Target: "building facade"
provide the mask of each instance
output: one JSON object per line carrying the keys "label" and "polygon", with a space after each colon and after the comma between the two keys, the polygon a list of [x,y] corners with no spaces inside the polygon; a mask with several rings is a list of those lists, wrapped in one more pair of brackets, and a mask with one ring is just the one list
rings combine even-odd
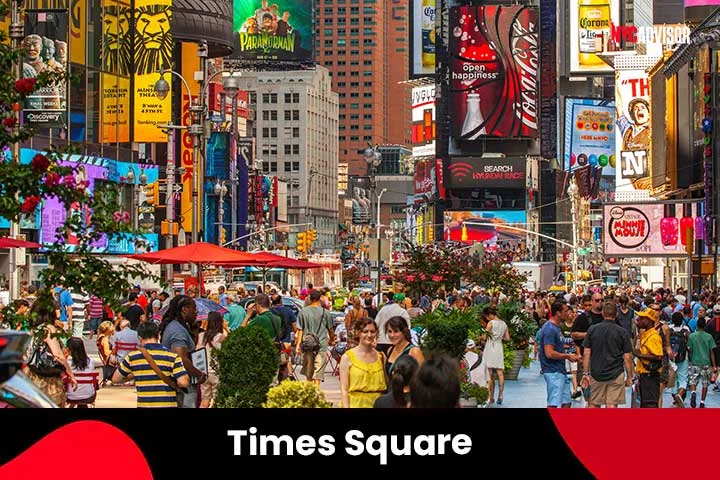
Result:
{"label": "building facade", "polygon": [[324,0],[316,5],[316,42],[315,47],[317,63],[329,69],[331,73],[334,91],[338,92],[339,104],[339,161],[349,163],[349,175],[363,175],[367,169],[362,154],[368,144],[410,144],[410,129],[411,121],[409,85],[400,82],[408,80],[409,59],[408,4],[399,0],[380,2],[373,0],[362,0],[348,3],[344,0]]}
{"label": "building facade", "polygon": [[[333,92],[329,72],[326,68],[319,66],[314,70],[262,72],[243,72],[241,88],[250,91],[250,106],[256,109],[256,118],[253,135],[256,139],[256,155],[262,166],[263,173],[275,176],[287,183],[287,214],[288,224],[310,223],[317,232],[316,251],[332,249],[336,241],[338,222],[337,180],[338,174],[338,94]],[[295,232],[306,228],[293,228],[288,238],[290,246],[295,244]]]}

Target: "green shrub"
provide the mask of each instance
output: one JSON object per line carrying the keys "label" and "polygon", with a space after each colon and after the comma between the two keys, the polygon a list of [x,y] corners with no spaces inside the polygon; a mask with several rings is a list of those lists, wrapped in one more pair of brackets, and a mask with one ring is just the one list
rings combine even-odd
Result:
{"label": "green shrub", "polygon": [[497,316],[507,324],[511,340],[505,347],[515,350],[525,350],[529,344],[529,339],[534,337],[538,327],[536,323],[528,312],[523,309],[523,305],[519,302],[505,302],[499,304]]}
{"label": "green shrub", "polygon": [[470,308],[463,311],[452,309],[447,312],[437,310],[424,314],[413,320],[413,326],[420,326],[425,330],[421,336],[421,347],[428,352],[443,352],[454,358],[460,358],[466,352],[466,343],[469,338],[476,338],[484,332],[479,321],[480,311],[476,308]]}
{"label": "green shrub", "polygon": [[514,361],[516,354],[514,349],[509,347],[511,345],[506,345],[503,352],[504,354],[504,372],[508,372],[512,369]]}
{"label": "green shrub", "polygon": [[489,388],[481,386],[475,383],[461,383],[461,394],[462,398],[475,399],[479,405],[486,403],[489,399]]}
{"label": "green shrub", "polygon": [[271,383],[279,368],[279,356],[276,348],[263,330],[256,326],[251,326],[237,329],[227,337],[217,355],[219,383],[216,404],[217,408],[260,408],[264,402]]}
{"label": "green shrub", "polygon": [[308,382],[292,381],[286,380],[269,390],[267,394],[267,400],[263,405],[264,408],[329,408],[333,405],[326,401],[324,393],[317,387],[313,384]]}

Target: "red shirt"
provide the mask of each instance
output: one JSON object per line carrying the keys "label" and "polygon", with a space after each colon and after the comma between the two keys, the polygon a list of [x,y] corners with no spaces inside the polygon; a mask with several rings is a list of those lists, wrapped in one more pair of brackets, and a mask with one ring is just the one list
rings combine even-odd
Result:
{"label": "red shirt", "polygon": [[137,303],[143,310],[144,311],[146,310],[149,302],[148,301],[147,297],[144,295],[139,295],[137,299]]}

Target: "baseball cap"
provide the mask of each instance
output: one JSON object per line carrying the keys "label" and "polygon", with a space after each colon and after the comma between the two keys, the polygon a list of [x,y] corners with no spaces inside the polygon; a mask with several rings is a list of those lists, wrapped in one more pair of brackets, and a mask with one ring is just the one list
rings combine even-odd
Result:
{"label": "baseball cap", "polygon": [[475,348],[476,344],[475,343],[472,339],[468,339],[466,345],[467,348],[472,349],[470,348]]}
{"label": "baseball cap", "polygon": [[658,317],[658,312],[650,308],[646,308],[644,309],[639,311],[635,314],[639,317],[646,317],[650,319],[654,322],[657,321]]}
{"label": "baseball cap", "polygon": [[716,304],[713,308],[713,313],[716,314],[720,314],[720,304]]}
{"label": "baseball cap", "polygon": [[397,302],[401,302],[405,300],[405,295],[402,293],[396,293],[394,296],[394,301]]}

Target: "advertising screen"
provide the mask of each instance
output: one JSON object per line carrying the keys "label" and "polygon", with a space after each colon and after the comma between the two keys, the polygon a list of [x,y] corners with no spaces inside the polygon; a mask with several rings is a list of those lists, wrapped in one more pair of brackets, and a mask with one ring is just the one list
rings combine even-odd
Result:
{"label": "advertising screen", "polygon": [[435,85],[416,87],[412,89],[412,154],[414,157],[435,156],[436,123],[435,102]]}
{"label": "advertising screen", "polygon": [[526,185],[526,173],[527,159],[523,157],[483,158],[461,157],[455,157],[450,159],[448,167],[448,187],[453,188],[495,188],[524,189]]}
{"label": "advertising screen", "polygon": [[350,193],[352,202],[352,223],[358,225],[366,225],[371,223],[372,207],[372,195],[370,187],[370,181],[369,177],[363,176],[350,176],[350,183],[351,189]]}
{"label": "advertising screen", "polygon": [[[22,42],[23,52],[23,78],[34,78],[41,74],[54,72],[62,74],[66,71],[68,58],[68,35],[69,17],[67,11],[27,11],[25,15],[25,30],[27,34]],[[65,82],[57,82],[37,89],[26,98],[23,110],[25,122],[34,126],[53,127],[62,127],[66,125],[67,117],[67,86]]]}
{"label": "advertising screen", "polygon": [[[167,142],[167,137],[158,126],[169,122],[171,115],[171,103],[172,95],[168,95],[162,100],[155,94],[154,86],[160,77],[157,72],[174,64],[172,58],[173,41],[171,29],[172,17],[172,0],[136,0],[133,15],[135,28],[134,55],[134,87],[135,91],[134,108],[134,129],[133,142]],[[164,75],[165,79],[172,88],[172,75]]]}
{"label": "advertising screen", "polygon": [[436,0],[414,0],[411,4],[410,29],[411,34],[410,39],[410,59],[411,63],[410,68],[410,76],[414,77],[431,76],[435,74],[435,22]]}
{"label": "advertising screen", "polygon": [[616,137],[616,157],[617,161],[616,176],[616,191],[621,192],[631,192],[651,189],[652,184],[651,177],[651,140],[650,89],[648,76],[645,70],[617,70],[616,75],[616,123],[618,131]]}
{"label": "advertising screen", "polygon": [[519,6],[470,6],[452,8],[450,12],[450,75],[449,96],[452,134],[459,140],[471,141],[489,137],[537,137],[539,116],[538,71],[539,67],[538,28],[538,12],[536,8]]}
{"label": "advertising screen", "polygon": [[467,243],[481,242],[490,245],[508,242],[512,243],[524,241],[526,237],[525,233],[506,227],[514,227],[525,229],[527,219],[525,210],[494,210],[492,211],[446,211],[444,217],[444,240],[449,241],[455,241]]}
{"label": "advertising screen", "polygon": [[602,175],[615,177],[616,173],[615,134],[615,102],[610,100],[585,98],[565,98],[565,114],[564,169],[570,171],[586,165],[602,168]]}
{"label": "advertising screen", "polygon": [[685,256],[689,230],[693,239],[704,239],[704,225],[699,202],[676,203],[672,202],[658,202],[656,203],[618,204],[606,204],[603,208],[604,254],[610,256],[640,256],[638,255],[665,257],[670,256]]}
{"label": "advertising screen", "polygon": [[313,60],[313,0],[239,0],[234,0],[234,14],[233,12],[235,44],[233,58],[248,60],[287,61],[308,62]]}
{"label": "advertising screen", "polygon": [[571,72],[582,73],[586,72],[609,73],[613,72],[613,68],[604,62],[597,54],[603,52],[611,36],[611,24],[620,25],[619,12],[619,0],[570,0],[569,5],[569,33],[570,43],[569,48]]}

